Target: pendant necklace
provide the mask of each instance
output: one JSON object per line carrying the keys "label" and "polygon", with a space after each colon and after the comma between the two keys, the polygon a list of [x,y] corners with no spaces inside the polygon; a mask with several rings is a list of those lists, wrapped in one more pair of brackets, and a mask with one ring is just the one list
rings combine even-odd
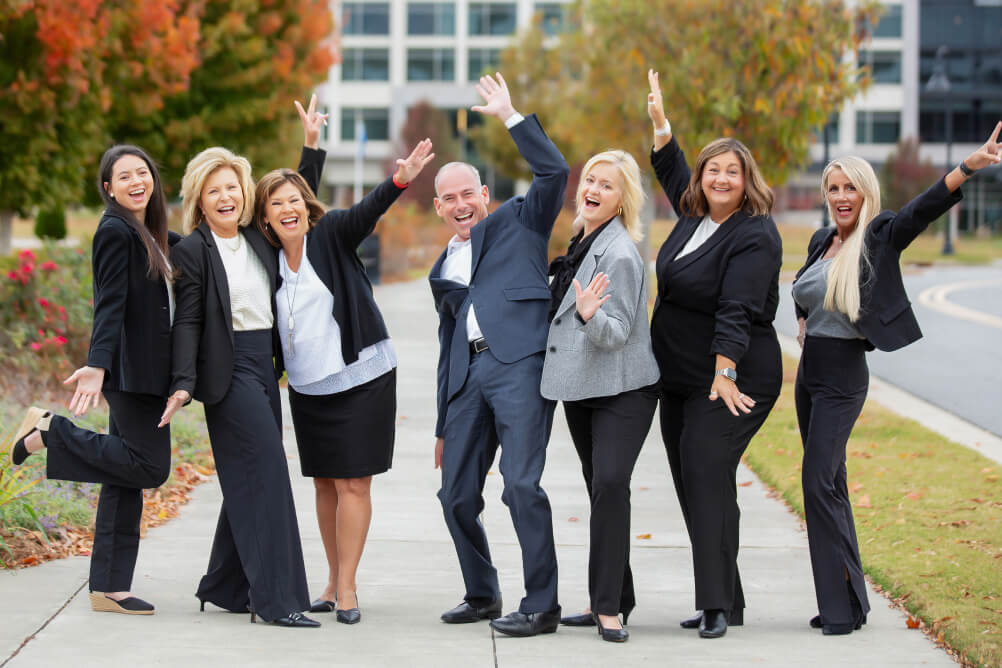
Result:
{"label": "pendant necklace", "polygon": [[[292,273],[296,273],[296,280],[292,290],[291,300],[289,295],[290,291],[289,285],[291,282],[288,275],[283,276],[286,283],[285,295],[289,311],[287,323],[289,338],[289,356],[294,358],[294,332],[295,322],[293,312],[296,295],[298,291],[298,284],[300,279],[300,275],[297,271]],[[292,271],[289,266],[286,257],[285,268],[290,272]],[[300,262],[300,272],[304,268]]]}

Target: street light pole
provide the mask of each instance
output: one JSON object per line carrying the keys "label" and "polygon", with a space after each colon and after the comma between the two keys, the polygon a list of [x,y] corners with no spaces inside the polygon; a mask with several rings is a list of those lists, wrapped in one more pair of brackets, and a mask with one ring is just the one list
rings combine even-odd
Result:
{"label": "street light pole", "polygon": [[[830,159],[829,154],[830,136],[829,138],[830,115],[823,126],[823,169],[827,167]],[[827,227],[831,224],[827,202],[827,197],[825,196],[822,203],[822,214],[821,227]]]}
{"label": "street light pole", "polygon": [[[948,174],[953,168],[951,153],[953,134],[951,83],[948,76],[946,57],[950,50],[944,44],[937,49],[933,71],[926,85],[926,91],[940,95],[945,99],[946,107],[945,129],[946,133],[946,170]],[[950,255],[954,254],[952,215],[952,210],[945,227],[944,240],[942,255]]]}

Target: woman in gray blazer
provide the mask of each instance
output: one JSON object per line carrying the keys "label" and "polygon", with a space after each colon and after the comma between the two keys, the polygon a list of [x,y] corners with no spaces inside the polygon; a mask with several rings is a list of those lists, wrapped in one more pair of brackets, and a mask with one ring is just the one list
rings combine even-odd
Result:
{"label": "woman in gray blazer", "polygon": [[623,628],[635,601],[629,558],[630,510],[630,478],[642,445],[650,428],[657,403],[658,367],[652,351],[647,315],[646,272],[634,242],[640,237],[639,211],[644,197],[637,162],[625,151],[615,150],[594,155],[584,166],[576,197],[578,218],[575,227],[581,227],[572,239],[566,255],[556,258],[550,266],[552,299],[549,331],[540,392],[546,399],[563,400],[566,418],[580,460],[591,502],[589,572],[590,611],[561,619],[563,625],[598,626],[603,640],[624,643],[629,633]]}

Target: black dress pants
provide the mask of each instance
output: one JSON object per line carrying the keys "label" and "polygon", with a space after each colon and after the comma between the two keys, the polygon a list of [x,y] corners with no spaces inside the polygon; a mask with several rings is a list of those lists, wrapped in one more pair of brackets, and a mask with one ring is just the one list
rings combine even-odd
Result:
{"label": "black dress pants", "polygon": [[845,460],[847,441],[864,404],[869,380],[864,341],[808,336],[805,340],[795,386],[796,411],[804,449],[802,476],[805,513],[813,574],[819,611],[824,624],[846,624],[854,622],[853,595],[863,613],[869,612],[869,606],[848,490]]}
{"label": "black dress pants", "polygon": [[636,602],[632,574],[629,563],[631,507],[630,502],[630,481],[634,467],[651,425],[658,398],[656,386],[627,391],[614,396],[563,402],[564,410],[570,432],[581,463],[585,482],[591,502],[588,580],[591,610],[604,615],[629,614]]}
{"label": "black dress pants", "polygon": [[95,522],[95,532],[90,565],[89,590],[103,592],[129,591],[131,587],[138,550],[144,488],[157,488],[170,476],[170,427],[157,428],[165,406],[165,397],[105,390],[104,395],[110,407],[109,434],[101,434],[78,427],[66,417],[54,416],[45,438],[47,449],[47,476],[52,479],[102,484]]}
{"label": "black dress pants", "polygon": [[707,389],[677,389],[662,386],[660,413],[661,429],[676,490],[692,546],[695,587],[695,608],[701,610],[728,610],[733,621],[742,614],[745,604],[737,563],[740,510],[737,503],[736,472],[741,456],[775,404],[777,397],[746,393],[757,402],[749,414],[732,415],[723,400],[709,401]]}
{"label": "black dress pants", "polygon": [[302,548],[281,432],[281,407],[272,358],[270,329],[234,333],[234,357],[233,376],[227,393],[220,402],[205,406],[206,421],[223,497],[207,571],[201,580],[195,596],[232,612],[254,610],[266,622],[308,609],[309,601]]}

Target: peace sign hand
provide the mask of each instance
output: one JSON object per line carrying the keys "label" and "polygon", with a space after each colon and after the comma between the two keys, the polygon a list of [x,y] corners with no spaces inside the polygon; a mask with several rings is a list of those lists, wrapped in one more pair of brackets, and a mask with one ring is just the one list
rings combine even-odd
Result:
{"label": "peace sign hand", "polygon": [[397,183],[401,185],[406,185],[416,178],[427,164],[434,159],[435,154],[431,152],[432,148],[432,143],[430,139],[426,138],[417,144],[417,145],[406,159],[396,159],[397,170],[394,176]]}
{"label": "peace sign hand", "polygon": [[985,143],[963,161],[969,169],[976,170],[1002,162],[1002,142],[997,141],[1002,130],[1002,120],[995,127],[991,135]]}
{"label": "peace sign hand", "polygon": [[667,120],[664,110],[662,94],[659,83],[659,73],[649,68],[648,75],[650,90],[647,101],[647,109],[655,130],[663,129]]}
{"label": "peace sign hand", "polygon": [[312,94],[308,109],[305,111],[299,101],[295,99],[294,103],[302,121],[304,132],[304,145],[309,148],[316,149],[318,146],[319,139],[322,129],[327,123],[328,114],[321,114],[316,112],[317,98],[316,94]]}

